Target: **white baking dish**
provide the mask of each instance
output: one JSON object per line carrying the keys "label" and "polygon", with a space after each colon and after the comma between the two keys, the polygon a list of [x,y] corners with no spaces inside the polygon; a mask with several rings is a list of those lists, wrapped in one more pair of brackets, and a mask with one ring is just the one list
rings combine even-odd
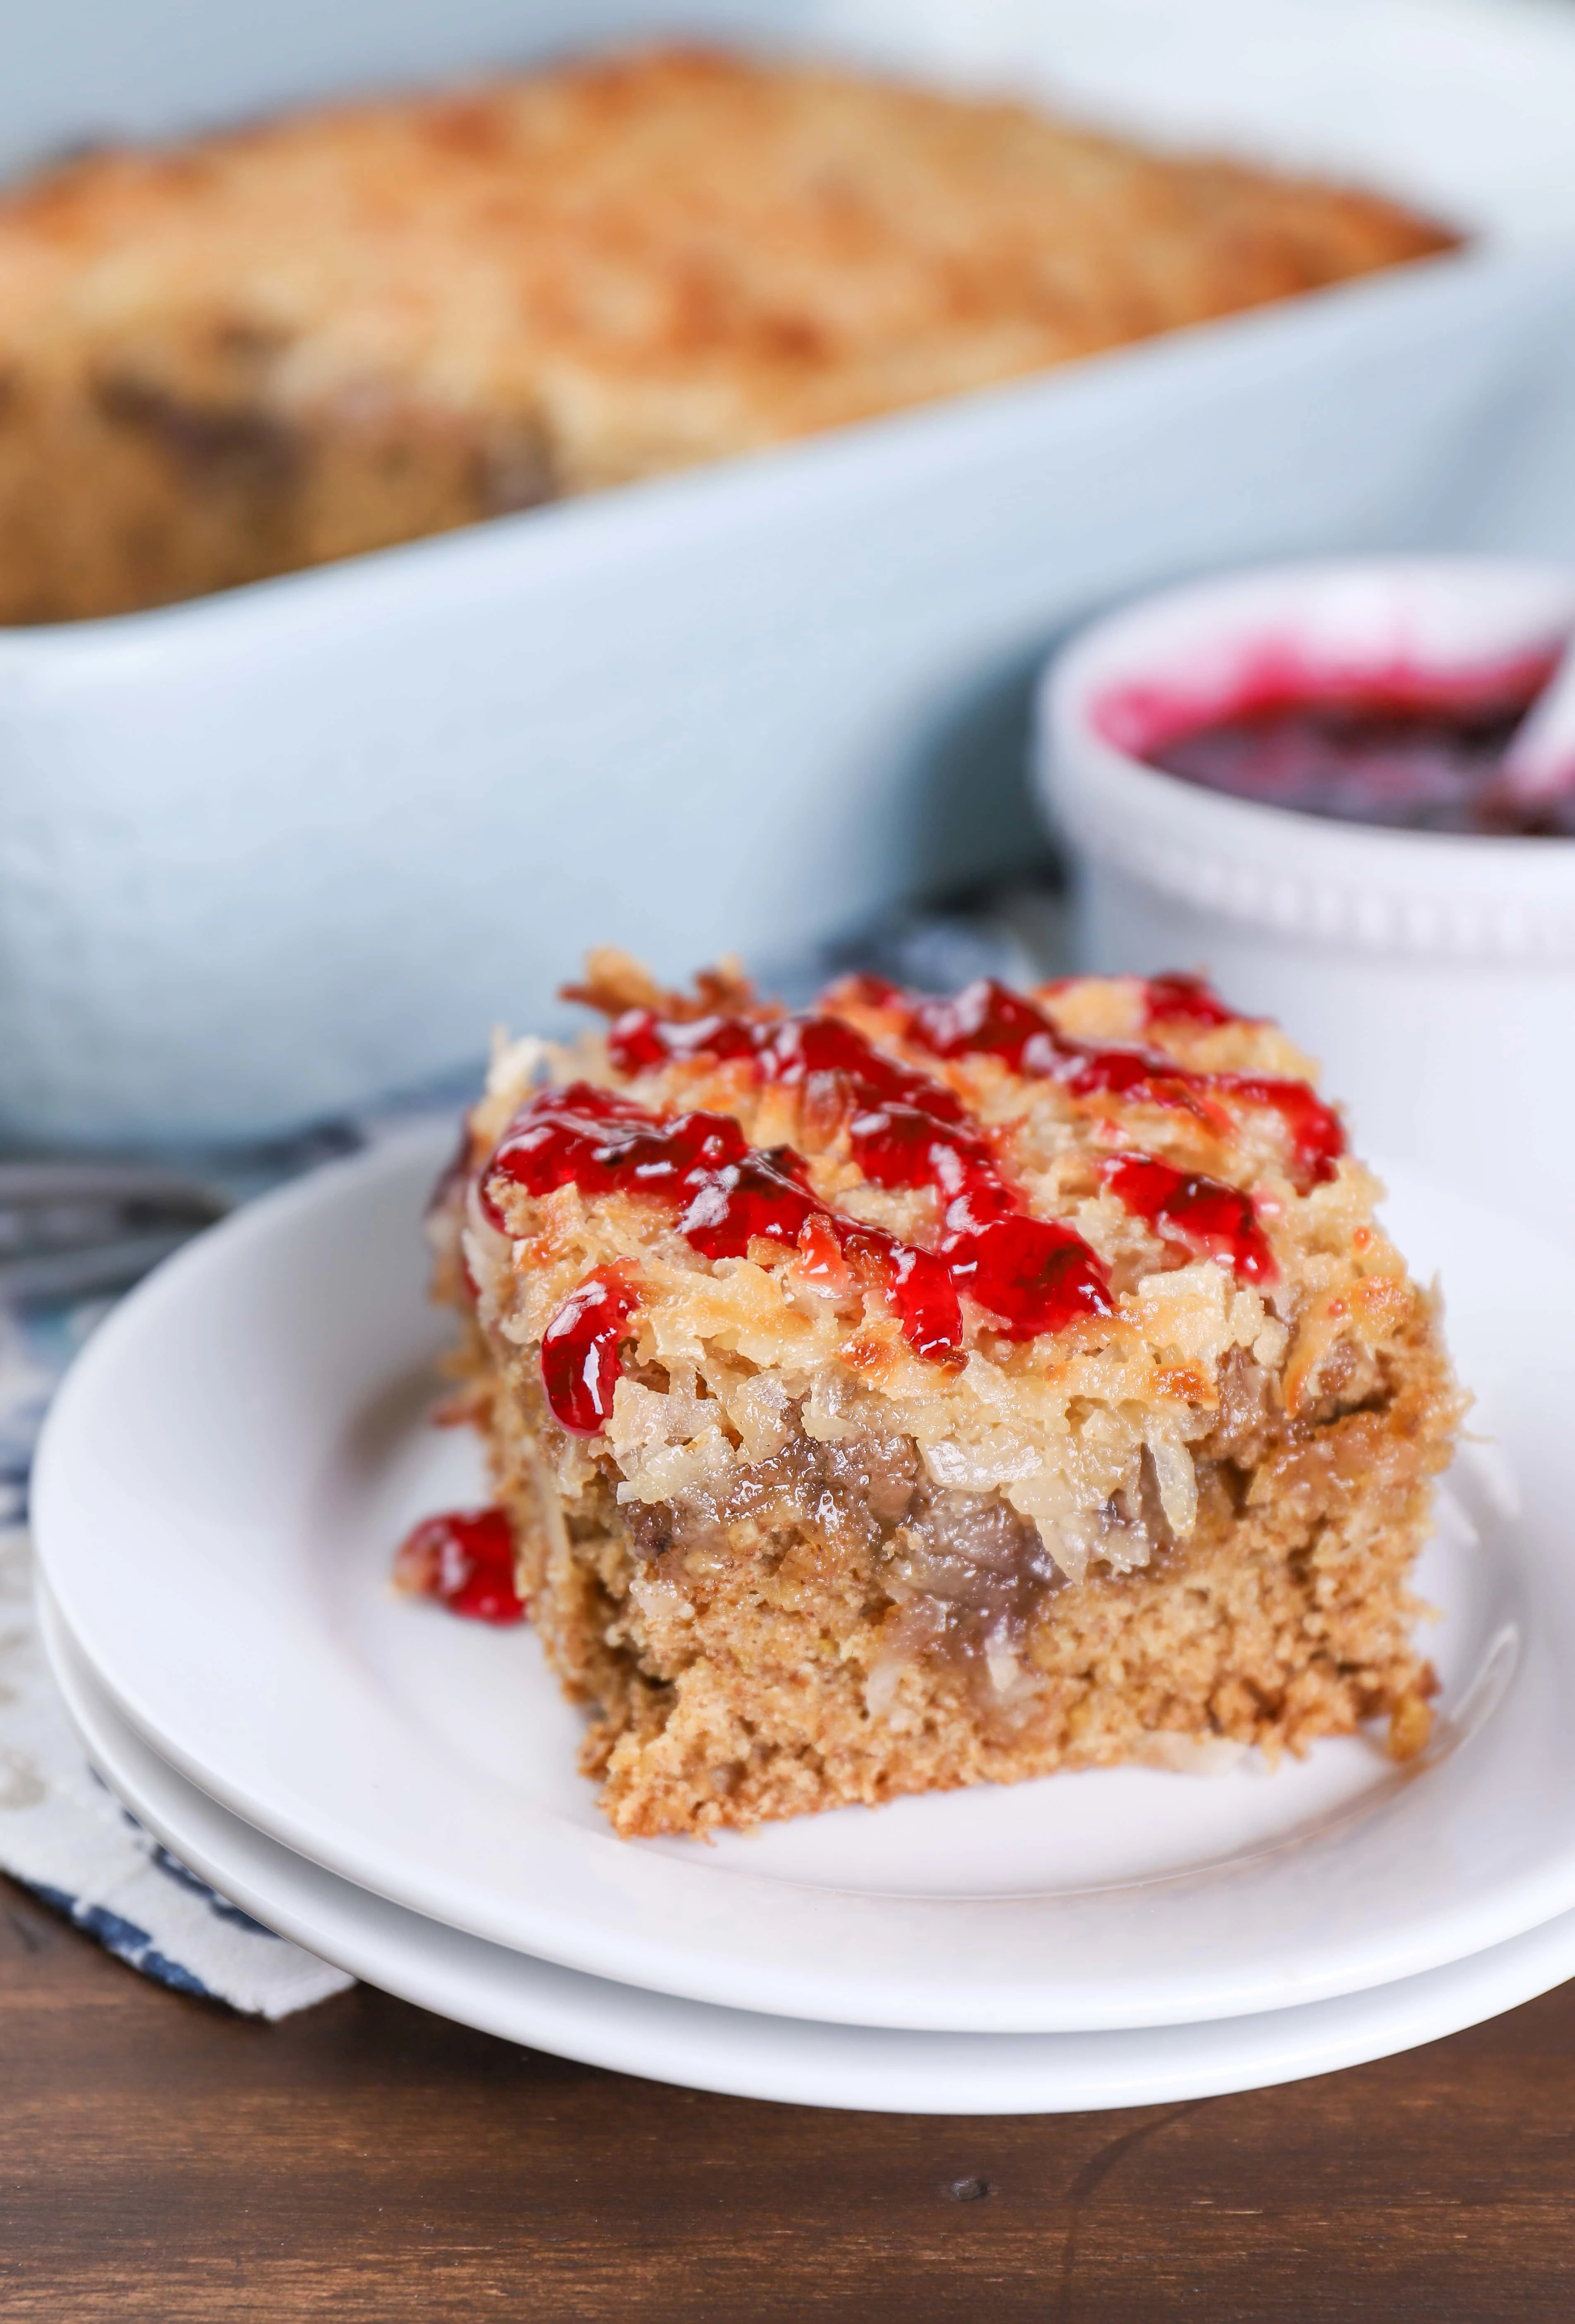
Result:
{"label": "white baking dish", "polygon": [[80,134],[162,131],[323,90],[438,72],[680,21],[814,48],[846,45],[926,71],[1064,88],[1086,106],[1359,171],[1496,231],[1491,247],[827,439],[152,614],[0,636],[0,1139],[95,1141],[253,1137],[422,1081],[473,1056],[490,1019],[536,1021],[585,943],[612,936],[672,970],[732,947],[769,969],[902,895],[990,874],[1032,844],[1018,761],[1031,669],[1069,619],[1151,580],[1248,556],[1440,540],[1539,549],[1575,536],[1575,252],[1524,246],[1533,223],[1575,231],[1575,23],[1518,0],[1087,0],[1087,5],[766,0],[703,8],[473,0],[335,12],[240,0],[198,20],[180,0],[61,0],[48,13],[9,1],[0,147],[15,162]]}

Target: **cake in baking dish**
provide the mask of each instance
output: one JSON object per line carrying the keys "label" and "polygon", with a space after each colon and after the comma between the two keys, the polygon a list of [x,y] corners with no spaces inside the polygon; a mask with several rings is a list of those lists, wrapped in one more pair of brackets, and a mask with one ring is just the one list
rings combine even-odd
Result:
{"label": "cake in baking dish", "polygon": [[1026,993],[987,982],[937,1000],[863,978],[834,985],[811,1011],[785,1014],[725,972],[675,994],[608,952],[576,990],[608,1022],[574,1051],[528,1040],[502,1047],[433,1213],[440,1291],[463,1314],[462,1400],[484,1434],[534,1623],[566,1689],[594,1710],[585,1758],[620,1833],[686,1832],[1073,1766],[1191,1763],[1222,1742],[1277,1753],[1377,1720],[1400,1758],[1426,1742],[1433,1675],[1414,1645],[1411,1573],[1460,1410],[1433,1305],[1373,1218],[1377,1189],[1287,1038],[1186,977],[1067,981]]}
{"label": "cake in baking dish", "polygon": [[555,69],[446,95],[401,97],[313,113],[160,150],[100,152],[49,171],[0,198],[0,622],[64,620],[163,603],[747,449],[982,384],[1443,249],[1452,237],[1386,200],[1210,160],[1165,157],[1004,104],[968,101],[842,72],[669,48]]}

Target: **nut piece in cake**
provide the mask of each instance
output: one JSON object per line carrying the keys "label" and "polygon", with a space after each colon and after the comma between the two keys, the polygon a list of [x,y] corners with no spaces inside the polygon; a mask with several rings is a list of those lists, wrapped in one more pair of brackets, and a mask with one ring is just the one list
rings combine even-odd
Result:
{"label": "nut piece in cake", "polygon": [[463,1379],[518,1545],[520,1589],[566,1690],[594,1711],[585,1762],[620,1833],[694,1832],[925,1791],[1129,1762],[1184,1766],[1227,1744],[1279,1753],[1378,1720],[1401,1757],[1426,1741],[1434,1678],[1414,1645],[1411,1574],[1460,1411],[1434,1308],[1373,1217],[1379,1191],[1286,1038],[1186,977],[1070,980],[1023,993],[987,981],[940,1000],[854,978],[788,1014],[722,972],[671,994],[621,954],[597,954],[578,991],[608,1022],[571,1052],[528,1039],[502,1048],[433,1213],[440,1289],[464,1316]]}

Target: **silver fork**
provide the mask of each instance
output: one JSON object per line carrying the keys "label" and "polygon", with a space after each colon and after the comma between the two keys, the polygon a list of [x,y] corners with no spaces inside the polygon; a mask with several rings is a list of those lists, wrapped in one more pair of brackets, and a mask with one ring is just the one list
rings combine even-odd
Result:
{"label": "silver fork", "polygon": [[223,1216],[231,1206],[228,1196],[214,1187],[152,1167],[96,1161],[0,1161],[0,1301],[66,1298],[125,1288],[197,1232]]}

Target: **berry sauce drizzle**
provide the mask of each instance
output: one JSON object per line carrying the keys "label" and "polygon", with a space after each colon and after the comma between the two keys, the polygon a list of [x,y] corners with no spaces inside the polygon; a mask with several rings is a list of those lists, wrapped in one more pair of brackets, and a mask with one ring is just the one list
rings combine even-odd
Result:
{"label": "berry sauce drizzle", "polygon": [[425,1518],[412,1529],[395,1555],[394,1584],[405,1593],[432,1598],[456,1614],[502,1627],[523,1622],[528,1609],[517,1592],[515,1551],[510,1523],[502,1508],[492,1508],[477,1510],[447,1512]]}
{"label": "berry sauce drizzle", "polygon": [[[845,1020],[815,1014],[764,1021],[731,1018],[675,1023],[638,1010],[617,1019],[608,1038],[612,1062],[631,1074],[685,1056],[748,1059],[761,1079],[802,1090],[805,1108],[825,1120],[847,1119],[851,1157],[868,1181],[888,1190],[934,1189],[944,1205],[937,1254],[955,1292],[967,1293],[1007,1338],[1021,1341],[1063,1329],[1081,1316],[1107,1316],[1114,1312],[1108,1280],[1095,1254],[1072,1228],[1030,1216],[985,1137],[969,1127],[963,1104],[946,1085],[893,1059]],[[866,997],[893,990],[867,983]]]}
{"label": "berry sauce drizzle", "polygon": [[1101,1184],[1130,1212],[1143,1218],[1161,1234],[1203,1256],[1228,1262],[1239,1277],[1258,1283],[1274,1281],[1278,1271],[1249,1196],[1243,1191],[1200,1174],[1189,1174],[1148,1156],[1135,1155],[1115,1157],[1101,1171]]}
{"label": "berry sauce drizzle", "polygon": [[603,1267],[589,1273],[552,1318],[543,1337],[540,1360],[544,1387],[551,1408],[565,1428],[576,1434],[600,1434],[609,1417],[621,1367],[618,1350],[638,1305],[638,1295],[618,1269]]}
{"label": "berry sauce drizzle", "polygon": [[[944,1059],[993,1054],[1020,1074],[1054,1078],[1074,1098],[1090,1099],[1108,1093],[1188,1109],[1228,1133],[1231,1104],[1266,1109],[1278,1115],[1299,1192],[1332,1179],[1346,1140],[1339,1117],[1304,1082],[1271,1076],[1190,1070],[1163,1054],[1138,1046],[1091,1044],[1063,1036],[1049,1015],[1031,1000],[989,979],[980,979],[952,998],[921,1001],[909,1009],[906,1038]],[[1176,977],[1150,982],[1147,1024],[1174,1020],[1184,1016],[1197,1023],[1227,1022],[1230,1015],[1199,980]]]}
{"label": "berry sauce drizzle", "polygon": [[[615,1191],[659,1202],[693,1248],[706,1259],[743,1258],[756,1237],[797,1250],[804,1280],[847,1287],[850,1275],[885,1296],[911,1349],[926,1359],[955,1361],[962,1348],[962,1294],[1003,1337],[1021,1342],[1114,1312],[1109,1281],[1099,1257],[1068,1224],[1034,1217],[991,1144],[946,1084],[889,1056],[845,1019],[816,1012],[769,1019],[716,1014],[685,1020],[631,1009],[609,1030],[611,1061],[630,1077],[686,1061],[745,1065],[751,1078],[799,1091],[803,1112],[830,1133],[845,1124],[850,1155],[867,1182],[889,1190],[933,1190],[941,1204],[940,1233],[932,1251],[845,1217],[813,1193],[805,1160],[793,1148],[751,1148],[732,1115],[697,1110],[664,1117],[620,1093],[584,1082],[538,1094],[519,1111],[482,1175],[483,1210],[502,1232],[508,1230],[492,1189],[500,1178],[539,1197],[571,1183],[591,1196]],[[1332,1178],[1346,1141],[1339,1119],[1304,1083],[1261,1075],[1193,1071],[1142,1045],[1098,1045],[1064,1037],[1043,1007],[992,980],[980,980],[952,999],[920,1000],[868,976],[842,986],[842,998],[898,1015],[902,1038],[943,1060],[993,1055],[1021,1075],[1054,1079],[1074,1100],[1115,1094],[1188,1110],[1226,1135],[1240,1105],[1275,1112],[1301,1190]],[[1167,1240],[1229,1265],[1246,1281],[1273,1281],[1276,1263],[1248,1194],[1219,1180],[1134,1153],[1112,1157],[1101,1172],[1103,1187]],[[591,1273],[558,1311],[543,1339],[542,1374],[550,1407],[566,1429],[588,1436],[605,1426],[639,1288],[616,1268]],[[1144,1024],[1207,1028],[1234,1019],[1202,979],[1177,974],[1152,979],[1144,990]]]}
{"label": "berry sauce drizzle", "polygon": [[[743,1258],[756,1237],[800,1250],[807,1280],[845,1268],[885,1292],[908,1345],[926,1359],[955,1358],[962,1347],[962,1316],[951,1275],[942,1258],[833,1212],[806,1184],[806,1164],[791,1148],[754,1150],[732,1116],[697,1111],[666,1119],[607,1089],[582,1083],[538,1096],[519,1112],[484,1173],[483,1207],[494,1224],[507,1231],[487,1186],[499,1176],[539,1197],[571,1182],[590,1195],[618,1191],[662,1202],[692,1247],[707,1259]],[[542,1342],[543,1384],[554,1416],[572,1433],[594,1435],[605,1426],[619,1371],[618,1351],[639,1295],[614,1269],[589,1275],[554,1317]]]}
{"label": "berry sauce drizzle", "polygon": [[1169,1023],[1184,1023],[1201,1028],[1217,1027],[1239,1020],[1200,976],[1178,973],[1167,973],[1147,979],[1144,989],[1144,1028]]}

